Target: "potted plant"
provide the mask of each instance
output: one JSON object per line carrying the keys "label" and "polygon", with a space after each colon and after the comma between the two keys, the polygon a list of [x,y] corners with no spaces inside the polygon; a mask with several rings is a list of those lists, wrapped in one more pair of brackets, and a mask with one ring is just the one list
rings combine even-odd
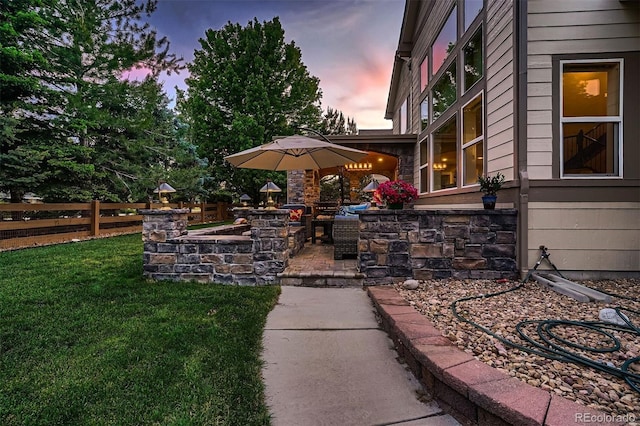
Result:
{"label": "potted plant", "polygon": [[388,208],[393,209],[402,209],[404,203],[409,203],[413,201],[419,196],[416,188],[408,182],[400,180],[388,181],[380,184],[376,192],[379,196],[380,200],[386,202]]}
{"label": "potted plant", "polygon": [[499,172],[493,176],[479,176],[478,181],[480,185],[480,190],[485,194],[482,198],[484,209],[492,210],[495,209],[495,206],[497,198],[497,191],[500,190],[505,181],[505,176]]}

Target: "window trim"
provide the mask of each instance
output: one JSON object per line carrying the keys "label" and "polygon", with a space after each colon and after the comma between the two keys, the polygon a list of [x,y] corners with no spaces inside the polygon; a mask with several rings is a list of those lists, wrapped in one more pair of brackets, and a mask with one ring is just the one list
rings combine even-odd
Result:
{"label": "window trim", "polygon": [[[624,113],[623,109],[624,105],[624,59],[619,57],[614,58],[562,59],[558,61],[559,66],[558,77],[558,117],[559,145],[558,149],[559,167],[559,177],[563,180],[624,179],[624,157],[623,152],[624,142],[623,137],[624,133],[623,129],[624,125]],[[564,98],[563,94],[564,64],[596,64],[613,63],[615,62],[619,63],[619,107],[617,116],[596,116],[564,117],[563,112]],[[581,123],[583,122],[612,123],[619,123],[618,128],[618,157],[617,161],[618,167],[618,174],[590,174],[580,175],[576,174],[564,175],[564,163],[563,150],[564,132],[563,124],[568,123]]]}

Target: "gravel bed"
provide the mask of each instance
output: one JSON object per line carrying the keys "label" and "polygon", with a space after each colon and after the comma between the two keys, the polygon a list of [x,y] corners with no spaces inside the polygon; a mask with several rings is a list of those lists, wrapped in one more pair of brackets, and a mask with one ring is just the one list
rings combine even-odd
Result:
{"label": "gravel bed", "polygon": [[[500,282],[488,280],[421,280],[418,289],[408,290],[401,284],[395,285],[398,292],[432,322],[445,336],[461,349],[473,355],[479,360],[524,382],[609,414],[623,416],[632,421],[640,421],[640,393],[636,392],[621,378],[586,366],[551,359],[529,353],[505,343],[467,323],[459,320],[454,316],[451,306],[454,301],[466,297],[499,292],[517,286],[518,282]],[[604,308],[614,308],[620,306],[640,312],[640,279],[621,279],[605,281],[583,281],[579,284],[615,294],[631,297],[636,301],[614,297],[611,303],[583,303],[543,287],[532,280],[519,289],[497,296],[458,302],[457,307],[458,313],[510,341],[533,348],[517,333],[516,324],[524,320],[548,320],[599,321],[599,311]],[[620,349],[610,353],[597,353],[574,349],[577,353],[599,362],[620,367],[626,360],[640,356],[640,338],[637,333],[611,332],[620,342]],[[552,328],[553,332],[571,342],[598,347],[611,346],[611,341],[602,335],[583,327],[573,326],[559,326]],[[534,340],[540,342],[534,324],[523,327],[528,335],[535,336]],[[630,321],[640,328],[640,315],[626,311]],[[640,375],[640,363],[634,363],[628,369]]]}

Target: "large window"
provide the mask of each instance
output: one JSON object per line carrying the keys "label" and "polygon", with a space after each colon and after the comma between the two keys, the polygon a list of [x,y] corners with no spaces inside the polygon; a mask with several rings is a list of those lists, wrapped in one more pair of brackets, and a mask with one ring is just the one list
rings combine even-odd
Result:
{"label": "large window", "polygon": [[429,62],[428,57],[429,56],[425,57],[421,63],[420,68],[420,92],[423,92],[426,88],[428,84],[428,70]]}
{"label": "large window", "polygon": [[483,7],[483,0],[464,0],[464,27],[465,31],[466,31],[479,13]]}
{"label": "large window", "polygon": [[482,78],[483,74],[483,57],[482,28],[479,28],[469,41],[464,48],[464,90],[466,91],[471,88],[474,84]]}
{"label": "large window", "polygon": [[406,98],[405,100],[402,104],[399,110],[399,115],[400,133],[404,135],[407,131],[407,103]]}
{"label": "large window", "polygon": [[472,185],[476,183],[479,176],[483,174],[484,130],[484,112],[483,93],[480,93],[477,97],[473,99],[466,105],[462,108],[462,129],[463,169],[463,185]]}
{"label": "large window", "polygon": [[429,191],[429,184],[428,186],[429,178],[429,172],[428,163],[429,159],[428,148],[428,138],[421,141],[419,146],[420,152],[420,192],[424,193]]}
{"label": "large window", "polygon": [[623,63],[621,59],[602,61],[560,61],[562,81],[561,86],[561,174],[565,177],[621,176],[622,116],[621,96],[623,84],[622,79],[622,71]]}
{"label": "large window", "polygon": [[[485,122],[484,76],[485,53],[483,47],[483,0],[457,0],[450,13],[444,17],[444,21],[420,67],[419,96],[419,111],[416,104],[415,112],[420,112],[419,173],[420,193],[445,191],[477,184],[478,176],[484,174],[486,145],[484,132]],[[464,32],[458,29],[464,24]]]}
{"label": "large window", "polygon": [[421,117],[421,131],[426,129],[429,124],[429,97],[427,96],[421,103],[420,107]]}
{"label": "large window", "polygon": [[432,89],[432,101],[433,105],[432,112],[434,120],[444,113],[455,102],[457,97],[456,84],[456,63],[454,60],[449,67],[441,77],[434,85]]}
{"label": "large window", "polygon": [[444,189],[457,187],[457,121],[455,115],[433,133],[433,159],[432,163],[433,175],[433,191]]}
{"label": "large window", "polygon": [[457,8],[454,7],[443,27],[432,45],[432,75],[434,76],[438,71],[454,48],[457,40]]}

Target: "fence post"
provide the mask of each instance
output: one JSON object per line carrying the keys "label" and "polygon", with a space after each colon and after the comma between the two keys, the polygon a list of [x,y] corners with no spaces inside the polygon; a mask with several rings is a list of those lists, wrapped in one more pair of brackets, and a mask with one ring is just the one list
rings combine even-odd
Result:
{"label": "fence post", "polygon": [[202,223],[206,222],[205,221],[206,214],[205,216],[206,203],[204,201],[200,201],[200,222]]}
{"label": "fence post", "polygon": [[90,210],[91,229],[90,231],[92,236],[98,236],[100,232],[100,202],[97,200],[92,200]]}

